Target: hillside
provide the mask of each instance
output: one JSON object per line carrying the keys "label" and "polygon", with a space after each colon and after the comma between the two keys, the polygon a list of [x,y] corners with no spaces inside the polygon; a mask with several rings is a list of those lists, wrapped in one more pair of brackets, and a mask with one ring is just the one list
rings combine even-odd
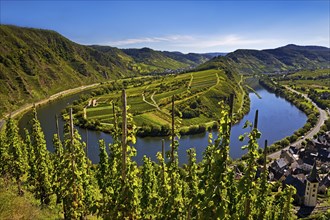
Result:
{"label": "hillside", "polygon": [[186,68],[199,64],[205,61],[207,56],[199,55],[188,55],[183,60],[184,54],[169,57],[170,52],[164,53],[146,48],[130,52],[116,48],[107,46],[86,46],[80,45],[71,41],[54,31],[20,27],[5,25],[0,25],[0,81],[1,85],[0,90],[0,116],[7,112],[15,110],[18,106],[44,98],[58,92],[75,87],[111,79],[115,79],[154,72],[161,72]]}
{"label": "hillside", "polygon": [[2,25],[0,27],[0,36],[1,40],[0,47],[0,80],[1,84],[0,91],[0,98],[2,101],[0,104],[0,113],[6,112],[29,101],[33,101],[63,90],[81,85],[108,79],[119,78],[132,75],[121,58],[118,53],[113,53],[111,56],[85,46],[79,45],[65,38],[59,34],[53,31]]}
{"label": "hillside", "polygon": [[217,57],[203,64],[198,68],[205,69],[221,66],[224,62],[236,68],[239,72],[244,74],[259,73],[289,72],[302,69],[307,69],[328,68],[330,64],[330,49],[325,47],[311,46],[299,46],[291,44],[280,48],[263,50],[244,50],[240,49],[228,54],[224,57]]}
{"label": "hillside", "polygon": [[[112,100],[116,100],[120,99],[120,92],[122,87],[119,83],[126,87],[127,101],[130,105],[130,112],[132,113],[134,122],[139,128],[137,135],[142,136],[167,136],[171,122],[171,100],[173,95],[175,98],[176,112],[175,114],[181,118],[181,122],[177,129],[182,134],[203,133],[207,127],[213,126],[219,115],[219,101],[228,101],[231,93],[235,96],[233,108],[235,121],[240,119],[249,111],[249,103],[246,99],[245,93],[240,83],[241,77],[231,71],[211,69],[206,71],[192,72],[181,74],[172,74],[161,77],[142,77],[133,79],[117,80],[118,85],[104,83],[101,87],[94,90],[94,95],[76,102],[74,106],[76,118],[78,118],[77,125],[93,129],[107,131],[113,129],[114,116],[112,110]],[[88,105],[91,99],[98,100],[95,106]]]}
{"label": "hillside", "polygon": [[212,58],[213,58],[213,56],[208,54],[202,54],[192,53],[184,54],[180,52],[173,52],[163,51],[162,53],[171,58],[179,61],[185,63],[189,64],[192,66],[196,66],[201,64],[204,63]]}
{"label": "hillside", "polygon": [[180,52],[156,51],[149,48],[143,48],[141,49],[121,49],[124,53],[133,58],[140,73],[149,72],[162,72],[167,71],[170,69],[185,69],[194,67],[205,62],[211,58],[210,56],[198,54],[191,53],[187,54],[180,53]]}

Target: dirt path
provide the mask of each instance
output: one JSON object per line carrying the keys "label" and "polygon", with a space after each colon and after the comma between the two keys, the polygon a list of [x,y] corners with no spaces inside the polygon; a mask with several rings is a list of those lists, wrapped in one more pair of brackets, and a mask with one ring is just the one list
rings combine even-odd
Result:
{"label": "dirt path", "polygon": [[191,78],[188,85],[187,90],[188,91],[190,92],[191,87],[193,80],[193,73],[191,73]]}
{"label": "dirt path", "polygon": [[274,159],[279,158],[282,150],[286,150],[291,146],[297,146],[301,144],[304,141],[309,138],[313,138],[314,135],[318,133],[325,120],[327,120],[328,116],[327,112],[324,110],[320,108],[309,98],[308,98],[307,94],[304,94],[297,91],[287,86],[285,86],[285,88],[293,92],[301,95],[315,106],[319,112],[319,118],[317,124],[302,138],[301,138],[297,141],[291,144],[285,148],[273,153],[268,155],[269,158]]}
{"label": "dirt path", "polygon": [[[187,100],[200,95],[205,93],[209,91],[220,83],[220,78],[217,72],[216,75],[217,80],[216,84],[212,86],[208,89],[205,91],[199,92],[191,96],[187,97],[183,99],[177,100],[175,101],[176,105],[177,103],[181,103]],[[166,105],[162,108],[166,108],[172,104],[170,103]]]}
{"label": "dirt path", "polygon": [[[152,97],[152,101],[155,103],[148,102],[145,98],[145,96],[143,92],[142,94],[142,98],[144,102],[158,109],[159,110],[161,109],[159,107],[153,99]],[[153,98],[153,96],[155,93],[155,91],[152,96]]]}
{"label": "dirt path", "polygon": [[242,94],[242,99],[239,110],[238,109],[238,113],[240,113],[242,111],[244,103],[245,95],[246,95],[242,85],[243,79],[243,75],[241,75],[241,78],[238,84],[239,84],[240,89]]}
{"label": "dirt path", "polygon": [[36,106],[45,104],[60,97],[75,93],[100,85],[100,83],[96,83],[94,84],[88,85],[75,88],[63,91],[50,96],[50,97],[47,98],[34,103],[30,103],[25,105],[18,109],[10,113],[5,115],[5,117],[0,120],[0,131],[4,123],[6,118],[11,117],[13,118],[19,115],[20,114],[30,110],[35,104]]}
{"label": "dirt path", "polygon": [[158,105],[154,99],[154,96],[156,92],[155,90],[154,93],[150,96],[152,97],[150,97],[152,101],[157,108],[159,111],[160,109]]}

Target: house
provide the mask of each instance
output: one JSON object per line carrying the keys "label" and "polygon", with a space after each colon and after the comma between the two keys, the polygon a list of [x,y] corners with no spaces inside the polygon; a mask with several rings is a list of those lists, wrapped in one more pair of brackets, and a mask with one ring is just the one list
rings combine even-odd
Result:
{"label": "house", "polygon": [[305,176],[299,176],[299,177],[295,175],[289,174],[286,179],[282,182],[283,186],[288,185],[290,185],[296,188],[296,193],[294,196],[294,202],[300,205],[303,204],[305,192],[305,188],[306,186],[304,182],[305,178]]}
{"label": "house", "polygon": [[302,169],[298,167],[292,170],[294,171],[292,172],[294,175],[303,174],[306,172]]}
{"label": "house", "polygon": [[323,194],[327,194],[327,190],[329,189],[330,185],[330,173],[326,175],[322,180],[319,185],[319,187],[318,192]]}
{"label": "house", "polygon": [[319,148],[318,151],[318,160],[325,162],[330,162],[330,153],[327,148]]}
{"label": "house", "polygon": [[299,164],[299,168],[305,171],[306,172],[310,172],[312,170],[314,162],[315,162],[315,160],[309,157],[304,157],[303,159],[299,159],[298,164]]}
{"label": "house", "polygon": [[294,154],[291,154],[289,150],[282,150],[281,153],[280,158],[283,158],[287,160],[289,164],[291,164],[296,161],[296,158],[292,155]]}
{"label": "house", "polygon": [[283,170],[287,168],[289,164],[289,163],[286,158],[279,158],[281,159],[277,159],[275,162],[275,165],[273,165],[277,168],[275,169],[282,170]]}
{"label": "house", "polygon": [[294,146],[290,146],[289,149],[289,151],[292,155],[297,154],[298,154],[299,150],[298,148]]}
{"label": "house", "polygon": [[278,180],[282,178],[287,171],[289,167],[289,163],[285,158],[282,158],[275,160],[269,167],[268,169],[270,173],[273,173],[273,179],[274,179]]}

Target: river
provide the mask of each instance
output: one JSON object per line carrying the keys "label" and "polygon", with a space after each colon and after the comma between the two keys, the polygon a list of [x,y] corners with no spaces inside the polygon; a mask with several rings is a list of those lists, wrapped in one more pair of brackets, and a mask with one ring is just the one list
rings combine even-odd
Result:
{"label": "river", "polygon": [[[240,122],[232,127],[230,150],[230,157],[236,159],[247,153],[240,148],[247,142],[240,142],[238,139],[239,135],[249,131],[249,128],[243,130],[242,128],[247,119],[253,123],[255,112],[258,108],[259,112],[259,118],[258,127],[262,134],[261,138],[259,142],[262,148],[265,139],[271,144],[278,140],[291,135],[305,124],[307,119],[306,115],[289,102],[259,86],[256,86],[255,89],[262,98],[258,98],[255,93],[249,93],[251,104],[250,111]],[[75,94],[51,102],[38,108],[37,113],[46,138],[47,148],[53,152],[52,142],[53,134],[56,133],[55,122],[55,114],[60,115],[61,110],[78,98],[80,94]],[[196,149],[197,157],[197,161],[201,160],[203,152],[208,144],[208,133],[201,134],[182,136],[180,140],[180,144],[178,150],[180,165],[187,162],[186,150],[192,147]],[[82,138],[87,143],[88,151],[88,156],[94,163],[98,163],[99,159],[98,140],[103,138],[107,144],[112,141],[111,135],[101,132],[88,130],[77,127]],[[155,160],[157,151],[161,151],[161,137],[147,137],[145,138],[138,138],[135,146],[137,150],[137,155],[134,159],[138,164],[142,163],[143,154]],[[23,116],[19,122],[19,127],[21,131],[25,127],[29,127],[29,121],[33,115],[29,112]],[[164,138],[165,142],[166,150],[169,150],[169,146],[170,142],[168,138]],[[63,130],[63,126],[64,122],[60,119],[59,124],[61,133]],[[212,132],[214,138],[217,136],[216,132]]]}

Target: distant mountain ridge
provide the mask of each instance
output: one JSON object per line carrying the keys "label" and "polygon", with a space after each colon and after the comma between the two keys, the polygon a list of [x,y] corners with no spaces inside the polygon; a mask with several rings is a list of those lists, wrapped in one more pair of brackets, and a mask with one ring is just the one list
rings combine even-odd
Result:
{"label": "distant mountain ridge", "polygon": [[264,73],[272,73],[292,71],[304,69],[329,68],[330,66],[330,48],[317,46],[300,46],[292,44],[274,49],[258,50],[239,49],[222,57],[216,57],[198,67],[201,69],[214,68],[223,66],[226,63],[239,72],[243,74]]}
{"label": "distant mountain ridge", "polygon": [[209,53],[203,54],[191,53],[185,54],[178,52],[156,51],[149,48],[135,49],[119,49],[114,47],[93,45],[89,46],[80,45],[71,41],[54,31],[31,28],[25,28],[8,25],[0,25],[0,112],[0,116],[5,112],[9,112],[26,103],[36,101],[61,91],[82,85],[109,80],[155,73],[170,73],[187,70],[194,68],[200,69],[223,68],[228,74],[239,72],[245,74],[274,72],[329,67],[330,57],[330,49],[325,47],[288,45],[284,47],[267,50],[240,50],[224,55],[224,53]]}
{"label": "distant mountain ridge", "polygon": [[133,58],[137,65],[147,70],[140,72],[152,72],[162,70],[186,69],[195,67],[207,61],[213,57],[211,57],[206,55],[190,53],[188,54],[184,54],[179,52],[157,51],[146,47],[141,49],[121,49],[124,53]]}

